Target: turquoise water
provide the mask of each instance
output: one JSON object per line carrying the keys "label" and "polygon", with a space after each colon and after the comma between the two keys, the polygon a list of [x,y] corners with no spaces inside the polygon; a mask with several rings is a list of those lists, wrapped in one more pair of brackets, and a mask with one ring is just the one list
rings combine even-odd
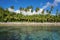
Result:
{"label": "turquoise water", "polygon": [[37,26],[33,27],[35,26],[28,26],[30,27],[26,26],[22,27],[24,26],[16,27],[9,26],[11,27],[5,26],[6,27],[2,26],[4,27],[0,26],[0,40],[60,40],[60,27],[56,27],[58,26],[54,27],[54,26],[49,27],[45,26],[47,27],[40,26],[42,27],[39,26],[35,27]]}

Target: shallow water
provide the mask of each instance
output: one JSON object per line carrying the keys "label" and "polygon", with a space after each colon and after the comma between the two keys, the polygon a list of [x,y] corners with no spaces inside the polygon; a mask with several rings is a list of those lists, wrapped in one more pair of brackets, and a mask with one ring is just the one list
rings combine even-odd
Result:
{"label": "shallow water", "polygon": [[45,26],[47,27],[40,26],[42,27],[38,26],[34,26],[36,27],[32,26],[28,26],[30,27],[26,26],[15,27],[9,26],[10,27],[5,26],[4,28],[4,26],[2,27],[1,25],[0,30],[0,40],[60,40],[60,27],[54,26],[56,27],[53,26],[49,27]]}

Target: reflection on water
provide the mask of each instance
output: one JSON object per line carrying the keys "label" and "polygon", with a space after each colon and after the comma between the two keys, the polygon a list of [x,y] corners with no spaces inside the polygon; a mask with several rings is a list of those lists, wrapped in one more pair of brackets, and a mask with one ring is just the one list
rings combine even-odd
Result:
{"label": "reflection on water", "polygon": [[24,27],[20,26],[22,27],[0,27],[0,40],[60,40],[60,27],[52,27],[54,26],[50,27],[42,27],[44,26],[40,27],[39,26],[35,27],[32,26],[28,27],[29,26]]}

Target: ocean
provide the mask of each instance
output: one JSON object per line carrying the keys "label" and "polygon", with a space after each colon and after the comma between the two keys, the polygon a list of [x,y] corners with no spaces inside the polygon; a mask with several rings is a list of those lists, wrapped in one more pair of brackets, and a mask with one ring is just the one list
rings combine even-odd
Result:
{"label": "ocean", "polygon": [[58,26],[0,26],[0,40],[60,40],[60,27]]}

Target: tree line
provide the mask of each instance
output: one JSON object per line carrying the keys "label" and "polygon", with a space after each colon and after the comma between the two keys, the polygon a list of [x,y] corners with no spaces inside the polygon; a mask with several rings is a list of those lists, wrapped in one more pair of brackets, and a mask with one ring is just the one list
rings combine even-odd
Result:
{"label": "tree line", "polygon": [[[9,9],[6,9],[6,10],[1,7],[0,8],[0,22],[60,22],[60,14],[58,8],[56,11],[56,15],[52,15],[52,12],[54,7],[52,6],[51,5],[50,10],[45,10],[42,11],[41,14],[31,15],[24,15],[21,13],[16,14],[15,12],[11,12],[7,10]],[[18,9],[22,10],[29,11],[29,9],[32,9],[31,12],[33,12],[33,8],[32,6],[28,6],[27,8],[23,8],[21,7]],[[35,10],[37,13],[39,10],[38,6]],[[14,9],[14,6],[9,7],[12,9]],[[44,14],[45,11],[48,13],[46,14]]]}

